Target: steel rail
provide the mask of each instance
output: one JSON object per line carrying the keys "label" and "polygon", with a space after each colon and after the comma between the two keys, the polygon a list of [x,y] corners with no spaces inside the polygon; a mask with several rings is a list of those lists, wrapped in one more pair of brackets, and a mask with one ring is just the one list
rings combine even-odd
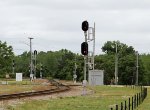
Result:
{"label": "steel rail", "polygon": [[49,82],[53,85],[57,87],[58,88],[53,89],[45,90],[30,92],[26,92],[18,93],[8,94],[0,95],[0,100],[7,100],[15,98],[29,97],[32,96],[43,95],[55,93],[62,92],[70,90],[70,87],[66,85],[62,85],[64,84],[58,82],[54,80],[50,80]]}

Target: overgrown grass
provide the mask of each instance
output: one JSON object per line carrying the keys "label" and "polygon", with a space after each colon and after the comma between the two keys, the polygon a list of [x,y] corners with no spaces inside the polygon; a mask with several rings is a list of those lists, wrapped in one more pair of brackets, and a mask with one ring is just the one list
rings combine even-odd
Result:
{"label": "overgrown grass", "polygon": [[134,95],[135,93],[139,92],[139,88],[133,89],[132,89],[129,87],[119,87],[101,86],[97,86],[93,87],[89,87],[89,89],[91,89],[95,91],[95,93],[90,92],[92,93],[91,94],[84,96],[69,97],[63,98],[62,97],[58,99],[41,100],[39,101],[35,100],[31,101],[27,101],[23,104],[22,105],[18,105],[15,107],[10,106],[9,105],[8,110],[44,110],[110,110],[110,107],[112,107],[116,104],[120,104],[120,102],[126,100],[130,97]]}

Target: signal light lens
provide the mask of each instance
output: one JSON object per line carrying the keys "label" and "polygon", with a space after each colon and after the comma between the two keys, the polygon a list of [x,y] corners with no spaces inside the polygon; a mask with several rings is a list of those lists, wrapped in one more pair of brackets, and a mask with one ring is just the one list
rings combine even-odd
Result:
{"label": "signal light lens", "polygon": [[81,53],[84,55],[88,55],[88,43],[87,42],[83,42],[81,45]]}
{"label": "signal light lens", "polygon": [[83,31],[87,31],[89,27],[89,25],[87,21],[83,21],[82,24],[82,29]]}

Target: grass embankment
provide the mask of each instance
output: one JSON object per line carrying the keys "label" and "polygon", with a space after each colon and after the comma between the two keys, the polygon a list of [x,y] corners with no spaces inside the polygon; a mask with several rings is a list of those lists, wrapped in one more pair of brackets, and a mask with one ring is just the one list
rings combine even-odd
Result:
{"label": "grass embankment", "polygon": [[8,110],[31,110],[29,109],[36,110],[110,110],[110,107],[115,105],[116,104],[120,104],[120,102],[126,100],[130,97],[132,96],[140,90],[138,89],[132,89],[129,87],[119,87],[101,86],[98,86],[94,87],[89,87],[89,89],[91,89],[95,91],[95,93],[84,96],[69,97],[63,98],[62,97],[57,99],[43,100],[38,101],[36,100],[31,101],[27,101],[23,104],[15,106],[15,107],[10,106],[9,105]]}

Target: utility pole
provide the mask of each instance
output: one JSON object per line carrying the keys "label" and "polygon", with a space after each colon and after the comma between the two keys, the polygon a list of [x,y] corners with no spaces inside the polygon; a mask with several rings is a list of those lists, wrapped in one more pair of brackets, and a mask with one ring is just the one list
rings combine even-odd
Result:
{"label": "utility pole", "polygon": [[115,85],[118,85],[118,56],[117,47],[117,43],[115,43],[116,47],[115,62]]}
{"label": "utility pole", "polygon": [[34,65],[34,77],[36,80],[36,60],[37,56],[36,58],[37,54],[37,52],[38,51],[34,50],[34,62],[35,60]]}
{"label": "utility pole", "polygon": [[33,76],[32,69],[33,71],[33,67],[32,54],[32,44],[31,40],[34,38],[29,37],[30,40],[30,77]]}
{"label": "utility pole", "polygon": [[138,67],[139,69],[138,60],[138,51],[136,51],[136,84],[134,85],[138,85]]}

